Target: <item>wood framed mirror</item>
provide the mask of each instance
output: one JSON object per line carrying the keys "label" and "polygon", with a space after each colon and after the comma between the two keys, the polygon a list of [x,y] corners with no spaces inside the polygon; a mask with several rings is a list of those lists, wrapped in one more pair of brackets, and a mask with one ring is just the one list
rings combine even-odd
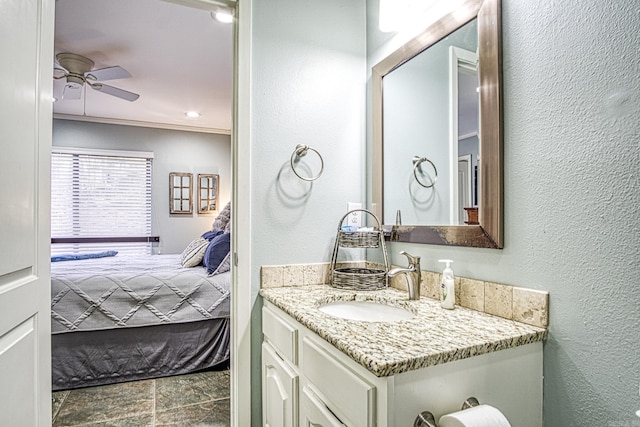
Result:
{"label": "wood framed mirror", "polygon": [[193,200],[192,196],[193,192],[193,175],[190,173],[185,173],[171,172],[169,175],[169,201],[170,215],[192,215],[193,211]]}
{"label": "wood framed mirror", "polygon": [[[503,248],[503,143],[501,32],[501,0],[467,0],[372,68],[373,179],[372,186],[374,212],[382,221],[391,241],[489,248]],[[459,120],[451,107],[438,103],[437,110],[446,109],[449,119],[442,137],[443,163],[432,163],[447,166],[430,169],[431,174],[422,181],[434,182],[433,172],[440,173],[435,186],[421,190],[441,191],[433,199],[448,199],[454,208],[448,208],[446,221],[423,222],[410,217],[407,223],[395,224],[396,211],[400,209],[394,199],[384,196],[399,192],[407,192],[406,186],[392,185],[391,176],[401,170],[403,174],[413,176],[423,172],[415,162],[423,153],[414,153],[413,166],[409,155],[402,163],[392,158],[388,150],[402,148],[403,140],[393,140],[387,131],[394,126],[384,120],[394,116],[406,116],[414,111],[407,103],[397,110],[391,110],[389,100],[394,96],[384,91],[393,86],[390,80],[385,88],[385,80],[401,67],[442,42],[453,53],[455,49],[450,40],[470,28],[477,29],[477,55],[478,143],[477,178],[474,182],[476,196],[470,196],[475,203],[457,201],[457,173],[451,165],[458,162],[457,149],[449,149],[457,140]],[[455,210],[469,217],[462,226]],[[432,148],[424,148],[427,159],[436,154]],[[406,210],[417,210],[415,198]],[[457,103],[449,90],[448,104]],[[430,139],[421,135],[410,139],[420,141]],[[420,100],[432,98],[428,91]],[[418,96],[414,87],[408,93]],[[444,65],[449,69],[451,62]],[[400,129],[407,130],[401,124]],[[477,219],[472,216],[477,212]]]}
{"label": "wood framed mirror", "polygon": [[212,214],[218,211],[218,204],[219,174],[198,174],[198,214]]}

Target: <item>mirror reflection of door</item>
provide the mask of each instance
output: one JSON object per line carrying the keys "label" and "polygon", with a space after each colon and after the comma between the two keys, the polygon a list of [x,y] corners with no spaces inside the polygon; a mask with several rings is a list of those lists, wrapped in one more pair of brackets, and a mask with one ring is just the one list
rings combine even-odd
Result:
{"label": "mirror reflection of door", "polygon": [[477,190],[477,181],[472,172],[477,164],[479,153],[479,100],[478,89],[479,85],[477,67],[477,53],[456,47],[450,47],[451,67],[451,79],[452,115],[456,119],[452,120],[451,151],[452,169],[457,170],[457,174],[452,174],[453,180],[451,190],[457,194],[452,194],[451,215],[451,223],[461,225],[466,223],[466,212],[464,208],[475,207],[477,203],[473,196]]}
{"label": "mirror reflection of door", "polygon": [[468,207],[472,206],[472,174],[471,172],[472,168],[471,164],[472,158],[470,154],[469,154],[458,157],[458,203],[459,207],[458,214],[458,224],[463,224],[466,221],[464,207]]}

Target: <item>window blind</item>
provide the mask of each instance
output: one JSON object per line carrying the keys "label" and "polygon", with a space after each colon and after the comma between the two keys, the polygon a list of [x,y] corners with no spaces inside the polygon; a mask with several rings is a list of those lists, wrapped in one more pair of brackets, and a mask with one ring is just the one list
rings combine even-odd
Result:
{"label": "window blind", "polygon": [[[133,157],[119,151],[110,156],[107,150],[96,151],[93,155],[90,150],[80,149],[75,152],[67,148],[59,150],[53,149],[51,165],[51,238],[96,237],[151,237],[152,221],[151,186],[152,182],[152,153],[143,153],[135,152]],[[87,252],[110,249],[128,253],[151,253],[151,243],[146,242],[132,243],[65,243],[52,245],[52,254]]]}

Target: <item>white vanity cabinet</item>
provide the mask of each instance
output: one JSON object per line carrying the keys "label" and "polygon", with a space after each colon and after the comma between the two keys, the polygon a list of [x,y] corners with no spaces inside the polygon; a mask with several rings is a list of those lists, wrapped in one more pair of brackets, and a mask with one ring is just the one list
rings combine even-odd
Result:
{"label": "white vanity cabinet", "polygon": [[334,427],[338,426],[361,427],[374,427],[411,426],[419,412],[429,410],[438,418],[444,414],[459,410],[465,399],[474,395],[480,402],[499,407],[514,426],[542,427],[542,343],[538,342],[467,358],[385,377],[377,377],[361,365],[268,301],[264,299],[263,318],[262,380],[263,420],[265,426]]}
{"label": "white vanity cabinet", "polygon": [[285,360],[281,358],[269,344],[264,343],[262,347],[262,374],[264,426],[273,427],[290,427],[297,426],[298,388],[298,374]]}
{"label": "white vanity cabinet", "polygon": [[268,426],[369,426],[374,425],[375,415],[375,385],[367,381],[336,357],[327,352],[327,344],[309,330],[269,303],[265,303],[262,311],[264,340],[262,347],[262,359],[263,425]]}
{"label": "white vanity cabinet", "polygon": [[344,427],[345,425],[331,412],[323,401],[308,387],[303,387],[301,394],[301,406],[300,415],[301,425],[307,427]]}
{"label": "white vanity cabinet", "polygon": [[262,393],[263,425],[270,427],[291,427],[298,426],[298,414],[299,376],[297,366],[297,328],[287,322],[285,317],[267,308],[263,308],[263,331],[265,340],[262,345]]}

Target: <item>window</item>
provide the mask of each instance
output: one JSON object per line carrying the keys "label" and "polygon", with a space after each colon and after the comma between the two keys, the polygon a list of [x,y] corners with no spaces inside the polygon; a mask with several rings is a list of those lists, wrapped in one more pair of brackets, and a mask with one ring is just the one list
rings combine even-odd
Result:
{"label": "window", "polygon": [[[111,249],[126,253],[151,254],[151,245],[150,241],[122,242],[126,238],[150,238],[152,229],[152,212],[151,193],[153,153],[54,147],[52,154],[51,189],[51,235],[53,239],[62,237],[64,243],[52,243],[52,254],[87,252]],[[82,242],[82,238],[104,238],[99,242]]]}

